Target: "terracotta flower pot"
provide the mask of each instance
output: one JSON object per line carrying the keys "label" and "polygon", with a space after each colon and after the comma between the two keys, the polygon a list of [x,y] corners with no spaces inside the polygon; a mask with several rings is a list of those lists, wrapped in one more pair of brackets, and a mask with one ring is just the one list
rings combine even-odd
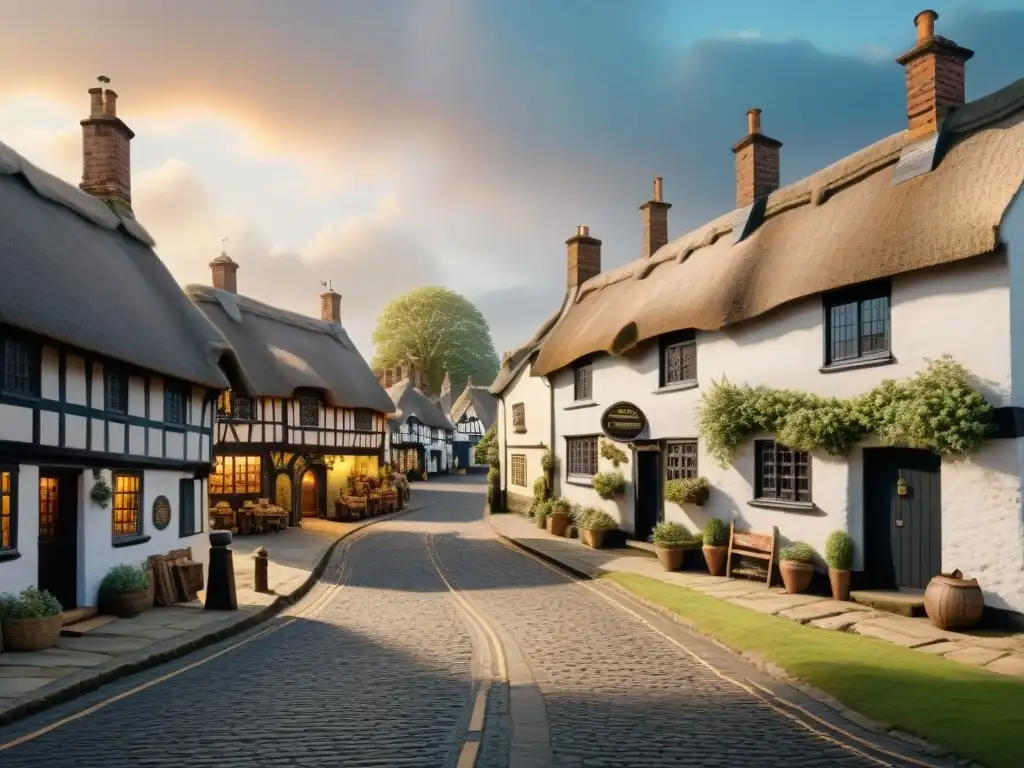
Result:
{"label": "terracotta flower pot", "polygon": [[829,573],[833,599],[837,601],[849,601],[851,571],[847,570],[838,570],[830,568]]}
{"label": "terracotta flower pot", "polygon": [[62,626],[62,619],[61,614],[45,618],[35,618],[3,619],[2,623],[3,645],[5,652],[28,652],[46,650],[55,646],[59,639]]}
{"label": "terracotta flower pot", "polygon": [[790,594],[797,594],[806,590],[809,586],[813,577],[814,569],[813,564],[788,561],[779,561],[779,567],[783,580],[786,592]]}
{"label": "terracotta flower pot", "polygon": [[580,534],[583,544],[588,547],[594,549],[598,549],[602,548],[604,542],[606,531],[602,530],[595,530],[581,529]]}
{"label": "terracotta flower pot", "polygon": [[715,576],[720,576],[724,575],[728,550],[728,546],[710,546],[704,545],[702,550],[710,575]]}
{"label": "terracotta flower pot", "polygon": [[655,545],[655,552],[663,568],[667,571],[675,571],[682,567],[686,549],[683,547],[666,547]]}
{"label": "terracotta flower pot", "polygon": [[969,629],[975,626],[981,618],[984,611],[984,596],[976,579],[963,579],[961,572],[957,570],[950,574],[943,574],[932,578],[926,589],[924,597],[924,608],[929,618],[938,628],[949,631],[956,631]]}
{"label": "terracotta flower pot", "polygon": [[566,531],[570,519],[568,514],[562,513],[552,513],[549,518],[550,524],[550,531],[552,535],[561,537],[566,535]]}
{"label": "terracotta flower pot", "polygon": [[548,533],[552,533],[552,528],[553,522],[550,515],[545,517],[545,527]]}

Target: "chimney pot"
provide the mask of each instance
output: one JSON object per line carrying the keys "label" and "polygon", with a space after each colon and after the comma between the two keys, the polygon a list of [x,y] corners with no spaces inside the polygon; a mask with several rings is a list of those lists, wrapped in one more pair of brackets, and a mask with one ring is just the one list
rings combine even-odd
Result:
{"label": "chimney pot", "polygon": [[917,42],[921,43],[934,36],[934,29],[935,21],[939,18],[939,14],[933,10],[928,9],[918,13],[913,20],[917,30]]}
{"label": "chimney pot", "polygon": [[655,177],[653,181],[653,195],[652,199],[640,206],[642,221],[642,258],[649,258],[660,248],[668,242],[668,212],[672,205],[663,201],[663,177]]}
{"label": "chimney pot", "polygon": [[663,177],[655,177],[653,181],[653,200],[656,202],[663,202]]}
{"label": "chimney pot", "polygon": [[747,111],[748,123],[748,135],[762,134],[760,115],[762,111],[760,108],[753,108]]}
{"label": "chimney pot", "polygon": [[107,89],[104,94],[103,105],[103,117],[116,118],[116,103],[118,96],[116,92],[110,89]]}
{"label": "chimney pot", "polygon": [[737,194],[736,201],[737,208],[743,208],[778,188],[780,181],[780,150],[782,143],[763,134],[760,117],[761,109],[753,108],[747,111],[748,127],[748,134],[734,146],[736,183]]}
{"label": "chimney pot", "polygon": [[[131,159],[130,142],[135,137],[130,128],[116,116],[116,104],[117,94],[112,90],[97,87],[89,89],[90,109],[89,117],[81,121],[83,136],[83,170],[80,189],[109,204],[113,203],[131,214]],[[99,76],[100,83],[109,83],[109,78]]]}
{"label": "chimney pot", "polygon": [[89,89],[90,99],[90,118],[103,117],[103,89],[99,87]]}

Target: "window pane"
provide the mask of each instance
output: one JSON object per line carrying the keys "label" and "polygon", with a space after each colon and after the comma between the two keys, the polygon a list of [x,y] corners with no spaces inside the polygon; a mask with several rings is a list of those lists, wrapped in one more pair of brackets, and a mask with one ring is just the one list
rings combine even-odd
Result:
{"label": "window pane", "polygon": [[11,392],[29,395],[35,394],[35,368],[34,364],[35,354],[35,347],[28,342],[6,339],[4,343],[3,388]]}
{"label": "window pane", "polygon": [[775,446],[774,441],[759,441],[757,445],[760,455],[760,462],[759,466],[760,474],[760,496],[765,497],[774,497],[777,495],[776,490],[776,479]]}
{"label": "window pane", "polygon": [[575,400],[591,400],[591,366],[588,365],[577,368],[575,374]]}
{"label": "window pane", "polygon": [[12,512],[14,506],[11,495],[11,476],[9,471],[0,472],[0,549],[14,548]]}
{"label": "window pane", "polygon": [[681,345],[671,345],[666,348],[665,353],[665,375],[664,379],[666,384],[676,383],[683,380],[682,369],[682,362]]}
{"label": "window pane", "polygon": [[140,532],[141,510],[140,477],[133,475],[114,474],[113,501],[113,537],[135,535]]}
{"label": "window pane", "polygon": [[867,354],[884,352],[888,349],[889,297],[879,297],[862,302],[861,307],[861,354]]}
{"label": "window pane", "polygon": [[693,478],[698,477],[697,464],[697,440],[668,443],[666,447],[666,480]]}
{"label": "window pane", "polygon": [[831,345],[831,361],[849,359],[857,357],[857,302],[833,306],[830,310],[829,332]]}
{"label": "window pane", "polygon": [[40,481],[39,494],[39,542],[44,543],[52,542],[56,537],[57,510],[58,498],[58,484],[56,478],[41,477]]}
{"label": "window pane", "polygon": [[526,459],[525,455],[515,454],[511,458],[511,483],[514,485],[524,487],[526,486]]}

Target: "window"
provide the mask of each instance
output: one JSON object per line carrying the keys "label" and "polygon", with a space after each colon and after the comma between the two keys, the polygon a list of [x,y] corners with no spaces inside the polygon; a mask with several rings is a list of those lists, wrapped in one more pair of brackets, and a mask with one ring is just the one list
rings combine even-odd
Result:
{"label": "window", "polygon": [[373,430],[373,411],[369,409],[356,409],[354,414],[355,430],[368,432]]}
{"label": "window", "polygon": [[671,442],[666,445],[666,480],[687,479],[698,477],[697,460],[697,454],[698,444],[697,440],[685,440],[687,441]]}
{"label": "window", "polygon": [[513,454],[511,457],[511,470],[510,483],[517,486],[526,487],[527,483],[526,478],[526,458],[524,454]]}
{"label": "window", "polygon": [[693,332],[689,331],[664,337],[661,342],[661,386],[667,386],[680,383],[696,381],[697,375],[696,344]]}
{"label": "window", "polygon": [[15,550],[17,545],[16,534],[16,487],[17,475],[8,469],[1,469],[0,474],[0,552]]}
{"label": "window", "polygon": [[39,353],[38,346],[28,341],[11,339],[4,339],[2,367],[3,372],[2,383],[3,390],[10,393],[31,396],[36,396],[38,392],[39,370]]}
{"label": "window", "polygon": [[574,401],[587,401],[592,400],[592,365],[588,364],[578,366],[575,370],[574,395]]}
{"label": "window", "polygon": [[224,417],[228,417],[238,420],[250,420],[254,419],[255,409],[254,399],[236,395],[230,390],[223,391],[218,399],[218,415]]}
{"label": "window", "polygon": [[581,438],[567,438],[567,447],[568,459],[567,474],[571,475],[592,477],[598,470],[598,437],[583,437]]}
{"label": "window", "polygon": [[384,371],[384,388],[390,388],[394,383],[394,375],[393,370],[389,368]]}
{"label": "window", "polygon": [[833,295],[825,298],[826,322],[826,365],[843,363],[863,359],[874,359],[887,357],[890,349],[890,301],[888,286],[881,287],[877,285]]}
{"label": "window", "polygon": [[214,470],[209,477],[209,491],[210,495],[260,494],[262,485],[261,480],[261,457],[231,456],[223,456],[215,463]]}
{"label": "window", "polygon": [[773,440],[759,440],[755,442],[756,466],[756,494],[758,499],[770,499],[801,502],[811,502],[810,483],[810,459],[807,451],[795,451],[778,444]]}
{"label": "window", "polygon": [[140,535],[142,530],[141,525],[142,483],[141,476],[137,474],[121,473],[114,472],[113,479],[112,514],[113,520],[113,537],[117,538]]}
{"label": "window", "polygon": [[39,530],[38,539],[40,543],[49,543],[55,541],[57,533],[56,529],[58,505],[58,482],[56,478],[48,477],[40,477],[39,486]]}
{"label": "window", "polygon": [[316,398],[310,397],[302,397],[299,399],[300,409],[300,426],[310,426],[315,427],[319,425],[319,402]]}
{"label": "window", "polygon": [[186,401],[184,387],[175,383],[169,382],[165,382],[164,395],[164,421],[169,423],[182,424],[185,422],[186,414]]}
{"label": "window", "polygon": [[193,535],[200,532],[197,526],[198,517],[195,513],[196,479],[181,479],[179,483],[179,536],[183,537]]}
{"label": "window", "polygon": [[128,383],[127,376],[120,372],[116,371],[107,371],[105,377],[106,388],[105,405],[107,411],[118,413],[127,413],[128,387]]}
{"label": "window", "polygon": [[525,405],[522,403],[517,403],[512,405],[512,412],[513,430],[517,433],[526,433],[525,410]]}

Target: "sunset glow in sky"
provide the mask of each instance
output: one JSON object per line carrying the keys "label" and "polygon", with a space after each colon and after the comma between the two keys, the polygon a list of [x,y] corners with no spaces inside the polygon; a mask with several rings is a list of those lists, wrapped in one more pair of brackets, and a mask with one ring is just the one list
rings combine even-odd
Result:
{"label": "sunset glow in sky", "polygon": [[[445,284],[476,301],[492,326],[498,353],[520,342],[555,308],[565,286],[564,241],[582,223],[604,242],[604,267],[615,267],[640,256],[640,205],[650,196],[652,175],[664,175],[672,238],[733,207],[733,143],[745,133],[745,110],[761,106],[765,133],[782,141],[782,183],[787,183],[905,126],[903,72],[893,59],[914,43],[913,18],[924,1],[696,0],[236,0],[160,2],[153,0],[1,0],[0,67],[0,140],[75,185],[81,179],[81,120],[97,75],[110,76],[121,116],[133,130],[133,196],[136,215],[157,239],[158,251],[180,283],[210,282],[208,265],[227,236],[229,254],[240,264],[239,293],[315,316],[322,279],[343,294],[343,321],[367,358],[374,320],[387,301],[418,285]],[[967,66],[967,98],[977,98],[1024,75],[1024,2],[936,2],[937,32],[977,52]]]}

